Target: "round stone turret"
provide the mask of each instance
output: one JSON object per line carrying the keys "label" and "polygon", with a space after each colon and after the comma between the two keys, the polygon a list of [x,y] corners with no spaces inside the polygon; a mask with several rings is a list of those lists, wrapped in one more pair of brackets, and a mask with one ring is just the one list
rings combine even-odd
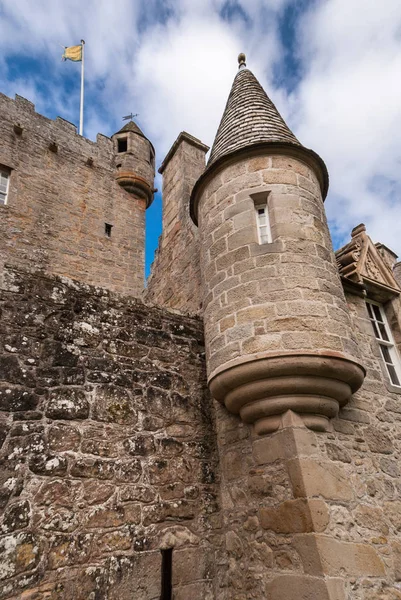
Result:
{"label": "round stone turret", "polygon": [[154,191],[155,161],[155,152],[153,146],[134,121],[129,121],[122,129],[112,136],[113,141],[115,145],[116,159],[116,179],[120,186],[130,193],[140,198],[145,199],[147,208],[152,203]]}
{"label": "round stone turret", "polygon": [[327,170],[321,158],[314,152],[303,147],[287,126],[242,58],[211,153],[207,168],[194,187],[191,199],[191,216],[200,229],[201,264],[205,330],[209,387],[214,397],[224,403],[229,411],[240,415],[245,422],[253,423],[257,434],[270,433],[281,426],[287,412],[297,413],[308,428],[326,431],[330,420],[364,381],[364,370],[358,362],[358,352],[335,260],[323,205],[328,186]]}

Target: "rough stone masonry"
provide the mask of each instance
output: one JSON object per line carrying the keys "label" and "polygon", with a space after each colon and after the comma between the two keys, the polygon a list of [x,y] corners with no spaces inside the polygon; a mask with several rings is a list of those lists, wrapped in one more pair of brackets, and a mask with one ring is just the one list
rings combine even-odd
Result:
{"label": "rough stone masonry", "polygon": [[51,278],[12,269],[4,270],[0,304],[1,318],[0,385],[1,421],[1,475],[0,502],[3,513],[0,526],[0,598],[59,599],[138,598],[159,599],[161,576],[161,549],[174,547],[173,581],[176,598],[209,597],[214,573],[213,548],[218,519],[217,458],[213,421],[205,381],[203,336],[200,321],[145,307],[140,301],[118,297],[107,291],[60,278]]}

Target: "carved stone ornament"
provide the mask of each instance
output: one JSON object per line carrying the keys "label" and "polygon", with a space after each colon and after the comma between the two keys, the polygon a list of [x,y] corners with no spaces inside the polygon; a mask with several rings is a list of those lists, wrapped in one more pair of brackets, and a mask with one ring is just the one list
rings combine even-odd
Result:
{"label": "carved stone ornament", "polygon": [[267,356],[232,366],[213,376],[209,384],[211,392],[216,399],[223,403],[231,413],[239,414],[244,422],[253,424],[256,433],[261,435],[273,432],[281,427],[286,413],[290,411],[299,415],[306,427],[318,431],[326,431],[329,426],[329,420],[337,415],[340,407],[344,406],[352,394],[359,389],[363,382],[365,374],[364,368],[355,361],[346,358],[339,354],[311,355],[305,353],[297,354]]}
{"label": "carved stone ornament", "polygon": [[379,269],[375,263],[375,262],[370,252],[368,252],[366,258],[365,267],[367,275],[371,278],[379,282],[383,282],[384,284],[383,278]]}
{"label": "carved stone ornament", "polygon": [[[375,245],[367,234],[365,226],[361,224],[353,229],[350,242],[336,252],[336,257],[339,270],[343,283],[352,282],[358,285],[372,298],[382,302],[386,301],[391,297],[400,293],[400,287],[394,276],[390,265],[385,260],[377,248],[384,247],[381,244]],[[396,255],[387,249],[387,254],[391,254],[395,262]]]}

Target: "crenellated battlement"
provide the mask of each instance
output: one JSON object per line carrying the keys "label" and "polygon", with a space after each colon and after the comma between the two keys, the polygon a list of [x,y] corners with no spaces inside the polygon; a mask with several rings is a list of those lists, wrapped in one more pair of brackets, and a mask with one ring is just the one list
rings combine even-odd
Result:
{"label": "crenellated battlement", "polygon": [[[0,92],[0,110],[3,120],[2,135],[7,134],[7,122],[10,128],[9,132],[14,134],[18,139],[27,141],[27,137],[31,132],[37,141],[44,145],[52,143],[56,143],[60,152],[77,154],[77,158],[84,161],[91,158],[104,168],[113,169],[115,160],[114,146],[111,138],[100,133],[97,134],[96,142],[79,135],[76,125],[59,116],[55,119],[51,119],[37,112],[33,103],[27,99],[17,94],[13,100]],[[0,148],[0,163],[2,160],[3,148]]]}

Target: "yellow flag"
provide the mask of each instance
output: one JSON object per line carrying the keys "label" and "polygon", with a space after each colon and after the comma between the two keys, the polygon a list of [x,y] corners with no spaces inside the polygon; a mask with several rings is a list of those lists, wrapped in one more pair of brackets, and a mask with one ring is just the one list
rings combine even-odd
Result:
{"label": "yellow flag", "polygon": [[62,58],[64,61],[68,59],[69,60],[77,62],[82,61],[82,45],[76,45],[78,46],[66,47],[65,46],[65,50],[62,56]]}

